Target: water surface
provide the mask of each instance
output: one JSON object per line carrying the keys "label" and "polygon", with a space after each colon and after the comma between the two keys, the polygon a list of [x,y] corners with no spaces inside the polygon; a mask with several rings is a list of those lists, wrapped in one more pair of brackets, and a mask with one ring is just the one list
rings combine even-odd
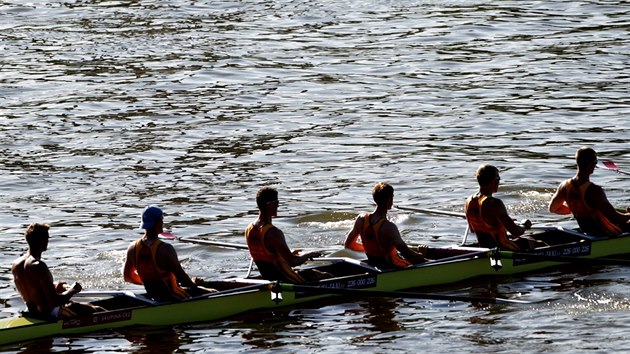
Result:
{"label": "water surface", "polygon": [[[371,210],[370,191],[376,181],[386,180],[395,186],[397,204],[461,212],[465,197],[476,190],[475,169],[482,163],[493,163],[502,170],[500,196],[516,219],[530,218],[536,224],[574,225],[572,220],[548,214],[546,206],[556,185],[574,173],[573,153],[582,145],[592,146],[605,158],[629,170],[628,131],[630,68],[629,3],[625,1],[308,1],[231,1],[209,2],[155,1],[6,1],[0,4],[0,164],[1,240],[0,297],[5,318],[22,309],[7,266],[26,249],[21,234],[34,221],[51,223],[51,244],[45,258],[57,280],[79,281],[88,289],[138,289],[122,281],[120,270],[127,244],[139,236],[139,215],[147,204],[158,204],[165,209],[167,227],[177,235],[243,243],[243,229],[256,217],[254,194],[261,185],[274,185],[280,192],[282,217],[274,222],[283,229],[292,248],[337,250],[357,214]],[[211,323],[54,338],[7,347],[7,352],[52,351],[103,353],[246,351],[332,352],[387,351],[417,352],[419,343],[429,352],[605,352],[626,349],[629,285],[624,267],[605,267],[462,285],[448,291],[457,294],[491,294],[542,301],[534,305],[478,305],[407,299],[362,299],[287,309]],[[246,252],[173,242],[188,273],[212,279],[245,274],[249,261]],[[461,219],[392,210],[391,215],[408,243],[442,245],[460,241],[466,224]],[[598,169],[592,179],[605,187],[610,200],[617,206],[630,205],[628,177]]]}

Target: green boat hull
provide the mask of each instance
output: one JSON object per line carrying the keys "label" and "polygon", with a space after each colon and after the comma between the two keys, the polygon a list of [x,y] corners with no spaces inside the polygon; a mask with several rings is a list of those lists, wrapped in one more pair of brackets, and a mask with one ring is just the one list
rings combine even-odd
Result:
{"label": "green boat hull", "polygon": [[[176,303],[151,304],[120,292],[105,299],[91,302],[112,310],[87,317],[49,322],[20,316],[0,320],[0,345],[59,335],[70,335],[131,326],[154,325],[172,325],[219,320],[251,311],[262,311],[339,295],[335,293],[296,291],[289,285],[280,286],[268,281],[252,279],[234,279],[217,282],[217,288],[227,290],[204,297]],[[451,284],[479,277],[510,276],[537,271],[567,263],[562,261],[528,259],[510,252],[470,247],[453,246],[431,249],[440,259],[402,270],[379,271],[358,260],[345,257],[332,257],[317,259],[308,266],[317,267],[337,274],[341,270],[346,273],[339,277],[326,280],[314,285],[324,288],[342,289],[346,288],[382,291],[395,291],[412,288],[427,288]],[[552,257],[561,256],[573,259],[585,259],[601,258],[630,253],[630,236],[601,240],[587,237],[570,230],[555,229],[539,235],[551,238],[558,236],[558,244],[538,250],[534,253]],[[493,267],[500,260],[501,267]]]}

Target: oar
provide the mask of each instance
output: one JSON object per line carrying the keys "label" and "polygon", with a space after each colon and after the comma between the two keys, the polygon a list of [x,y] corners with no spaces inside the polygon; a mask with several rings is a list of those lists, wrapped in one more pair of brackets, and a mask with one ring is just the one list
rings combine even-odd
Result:
{"label": "oar", "polygon": [[402,291],[388,291],[342,288],[331,288],[315,286],[301,285],[290,285],[282,284],[281,289],[288,291],[300,291],[317,294],[332,294],[354,296],[383,297],[408,298],[435,300],[457,301],[461,302],[484,303],[504,303],[527,304],[531,304],[532,302],[521,300],[498,298],[476,297],[467,296],[449,295],[434,294]]}
{"label": "oar", "polygon": [[468,235],[470,232],[470,226],[467,224],[465,232],[463,236],[463,238],[460,244],[462,246],[464,246],[466,243]]}
{"label": "oar", "polygon": [[[466,218],[465,214],[463,213],[453,212],[441,210],[412,207],[408,207],[396,205],[393,206],[396,208],[402,210],[418,212],[430,214],[442,215],[458,217],[462,218]],[[370,200],[372,204],[375,204],[375,202],[371,200]]]}
{"label": "oar", "polygon": [[[630,175],[630,172],[627,172],[620,169],[614,162],[610,161],[601,161],[603,165],[603,168],[606,169],[614,171],[618,173],[626,175]],[[600,166],[598,165],[598,167],[602,167]]]}
{"label": "oar", "polygon": [[248,246],[241,244],[224,242],[214,241],[202,239],[185,237],[176,237],[172,232],[165,231],[161,233],[160,232],[159,236],[166,239],[177,240],[185,242],[203,244],[216,246],[220,247],[240,249],[248,249]]}
{"label": "oar", "polygon": [[185,242],[203,244],[221,247],[248,250],[248,245],[234,243],[214,241],[195,238],[180,237],[179,240]]}
{"label": "oar", "polygon": [[430,209],[421,208],[413,207],[409,207],[396,205],[395,207],[398,209],[402,210],[418,212],[430,214],[443,215],[457,217],[462,218],[466,218],[465,214],[463,213],[447,211],[442,210]]}
{"label": "oar", "polygon": [[95,290],[91,291],[82,291],[72,296],[75,297],[107,297],[122,296],[135,297],[135,295],[132,291],[126,290]]}
{"label": "oar", "polygon": [[[204,244],[209,245],[227,248],[231,248],[238,249],[247,250],[249,249],[247,245],[234,243],[223,242],[207,240],[194,238],[188,238],[182,237],[178,239],[184,242]],[[249,267],[248,265],[248,270],[244,278],[249,278],[251,274],[253,268],[254,262],[253,258],[250,258]]]}
{"label": "oar", "polygon": [[540,261],[550,261],[568,263],[575,263],[591,265],[595,264],[606,265],[613,265],[630,266],[630,260],[623,259],[603,258],[588,258],[582,257],[560,256],[552,256],[540,254],[532,254],[528,253],[512,252],[512,259],[520,258],[525,259]]}
{"label": "oar", "polygon": [[[434,209],[428,209],[422,208],[410,207],[395,205],[397,209],[416,212],[439,215],[451,216],[465,219],[466,217],[465,213],[454,212]],[[469,229],[468,224],[462,240],[461,245],[465,244],[469,233]]]}
{"label": "oar", "polygon": [[[438,258],[427,262],[414,265],[415,268],[420,267],[427,266],[429,267],[438,263],[444,263],[451,262],[457,260],[463,259],[482,258],[487,258],[491,257],[495,253],[500,250],[497,248],[492,248],[490,249],[483,249],[479,251],[470,252],[452,256],[448,256],[443,258]],[[432,249],[435,252],[439,252],[441,248],[433,248],[435,249],[428,248],[429,256]],[[448,249],[447,247],[446,249],[441,249],[446,252]]]}
{"label": "oar", "polygon": [[[180,237],[179,240],[185,242],[202,244],[215,246],[219,247],[230,248],[245,250],[249,249],[247,245],[241,244],[224,242],[207,240],[194,238]],[[248,270],[244,278],[248,278],[251,274],[253,267],[254,263],[253,258],[250,258],[250,262],[248,268]],[[175,238],[175,236],[172,237]]]}

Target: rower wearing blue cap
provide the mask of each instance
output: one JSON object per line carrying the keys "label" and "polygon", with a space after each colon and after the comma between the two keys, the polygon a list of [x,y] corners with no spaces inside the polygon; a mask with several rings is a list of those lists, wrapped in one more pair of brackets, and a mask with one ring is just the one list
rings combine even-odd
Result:
{"label": "rower wearing blue cap", "polygon": [[[132,242],[128,248],[123,273],[125,281],[135,284],[144,285],[147,295],[157,301],[175,301],[217,290],[199,287],[186,273],[181,266],[174,247],[158,238],[159,234],[163,233],[163,222],[164,214],[161,208],[151,204],[143,210],[140,228],[145,230],[144,235],[138,240]],[[198,282],[203,280],[197,279]]]}

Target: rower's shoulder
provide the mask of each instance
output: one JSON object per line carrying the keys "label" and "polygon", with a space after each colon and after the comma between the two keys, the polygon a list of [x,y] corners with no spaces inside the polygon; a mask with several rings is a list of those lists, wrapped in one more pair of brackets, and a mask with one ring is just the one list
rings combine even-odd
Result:
{"label": "rower's shoulder", "polygon": [[371,215],[368,213],[359,213],[355,219],[355,223],[363,224],[363,222]]}
{"label": "rower's shoulder", "polygon": [[357,236],[362,233],[362,231],[364,228],[364,222],[366,214],[364,213],[360,213],[354,220],[352,228],[348,233],[347,235],[350,236]]}
{"label": "rower's shoulder", "polygon": [[577,183],[574,180],[574,178],[568,178],[561,181],[558,186],[558,189],[564,189],[569,188],[567,187],[573,183]]}
{"label": "rower's shoulder", "polygon": [[380,228],[381,232],[390,235],[394,234],[399,232],[398,226],[393,222],[387,219],[385,219],[382,224]]}
{"label": "rower's shoulder", "polygon": [[17,258],[12,262],[11,267],[14,268],[18,267],[19,266],[23,266],[26,260],[27,257],[28,256],[24,255]]}
{"label": "rower's shoulder", "polygon": [[282,230],[277,227],[273,225],[269,224],[270,225],[269,228],[266,233],[267,237],[275,238],[276,237],[284,237],[284,234]]}
{"label": "rower's shoulder", "polygon": [[40,259],[36,259],[32,257],[27,257],[29,258],[26,258],[22,266],[24,271],[31,273],[47,272],[49,271],[48,267],[46,263]]}
{"label": "rower's shoulder", "polygon": [[492,209],[500,207],[505,207],[503,202],[502,200],[491,195],[488,195],[484,201],[483,200],[482,208],[487,209]]}
{"label": "rower's shoulder", "polygon": [[593,182],[589,181],[590,185],[589,183],[588,189],[590,189],[596,191],[604,191],[603,187]]}
{"label": "rower's shoulder", "polygon": [[602,187],[596,184],[591,182],[589,186],[587,187],[586,192],[586,196],[588,200],[592,201],[596,204],[598,204],[600,208],[601,207],[602,203],[606,203],[607,199],[606,193]]}

